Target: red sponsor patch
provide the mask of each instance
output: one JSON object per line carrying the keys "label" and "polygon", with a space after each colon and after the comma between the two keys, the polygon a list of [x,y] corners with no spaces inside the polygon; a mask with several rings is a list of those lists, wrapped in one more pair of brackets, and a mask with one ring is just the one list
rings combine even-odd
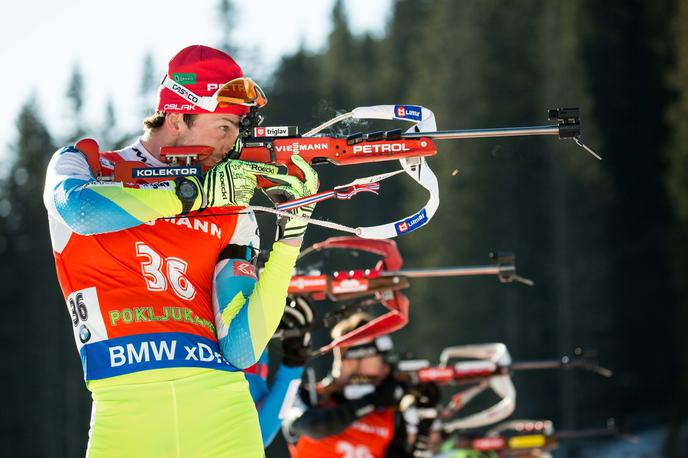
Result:
{"label": "red sponsor patch", "polygon": [[427,382],[431,381],[438,382],[448,382],[454,379],[454,372],[453,368],[449,367],[430,367],[428,368],[423,368],[418,371],[418,378],[420,382]]}
{"label": "red sponsor patch", "polygon": [[498,450],[504,447],[505,443],[503,438],[496,437],[492,438],[488,437],[474,439],[471,445],[474,449],[482,451],[494,450]]}
{"label": "red sponsor patch", "polygon": [[352,278],[353,279],[336,280],[332,282],[332,292],[335,294],[339,294],[359,292],[366,291],[368,288],[368,280],[364,278],[360,279]]}
{"label": "red sponsor patch", "polygon": [[488,376],[496,372],[498,368],[497,368],[496,364],[490,361],[462,361],[454,364],[454,378],[467,378],[483,376]]}
{"label": "red sponsor patch", "polygon": [[295,276],[290,280],[289,291],[291,293],[324,291],[327,286],[327,276],[323,275],[319,275],[317,276]]}
{"label": "red sponsor patch", "polygon": [[246,276],[254,278],[257,278],[255,267],[251,263],[243,261],[233,261],[233,270],[234,276]]}

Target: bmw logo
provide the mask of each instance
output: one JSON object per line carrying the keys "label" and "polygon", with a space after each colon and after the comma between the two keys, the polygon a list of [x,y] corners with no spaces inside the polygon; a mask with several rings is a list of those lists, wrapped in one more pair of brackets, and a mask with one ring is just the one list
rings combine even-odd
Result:
{"label": "bmw logo", "polygon": [[79,329],[79,336],[81,343],[85,343],[90,340],[91,336],[91,332],[90,331],[86,326],[87,325],[82,324]]}

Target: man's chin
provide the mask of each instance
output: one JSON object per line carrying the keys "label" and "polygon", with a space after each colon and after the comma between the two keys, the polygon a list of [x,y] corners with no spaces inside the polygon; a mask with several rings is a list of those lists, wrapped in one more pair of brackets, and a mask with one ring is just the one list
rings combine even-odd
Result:
{"label": "man's chin", "polygon": [[201,161],[200,162],[200,163],[204,169],[208,169],[213,167],[219,163],[222,162],[222,159],[214,158],[209,157]]}

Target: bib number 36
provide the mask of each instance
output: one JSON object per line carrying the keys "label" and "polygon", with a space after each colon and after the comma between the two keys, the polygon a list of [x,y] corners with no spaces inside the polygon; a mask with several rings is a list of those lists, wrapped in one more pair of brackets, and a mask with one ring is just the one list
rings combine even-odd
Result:
{"label": "bib number 36", "polygon": [[136,256],[144,258],[141,264],[141,270],[149,291],[154,291],[158,292],[167,291],[170,286],[176,295],[182,299],[187,300],[191,300],[196,296],[196,291],[193,285],[185,275],[188,267],[188,263],[181,259],[174,257],[168,257],[164,258],[149,246],[142,242],[136,242]]}
{"label": "bib number 36", "polygon": [[68,306],[72,320],[73,325],[76,326],[80,321],[84,322],[88,320],[88,310],[86,306],[82,292],[78,292],[68,298]]}
{"label": "bib number 36", "polygon": [[79,349],[85,344],[91,342],[100,340],[106,335],[103,322],[98,299],[95,287],[90,287],[85,289],[74,291],[66,298],[66,305],[73,327],[75,340]]}

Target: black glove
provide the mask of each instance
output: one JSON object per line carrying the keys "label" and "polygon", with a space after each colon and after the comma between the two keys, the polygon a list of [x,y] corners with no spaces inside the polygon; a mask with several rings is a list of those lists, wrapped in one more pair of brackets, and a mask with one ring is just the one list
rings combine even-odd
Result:
{"label": "black glove", "polygon": [[313,315],[312,310],[308,302],[302,297],[297,296],[292,298],[288,298],[287,304],[278,329],[283,330],[304,330],[303,334],[293,337],[283,338],[282,342],[283,360],[283,364],[290,367],[303,366],[309,357],[309,352],[310,334],[306,330],[313,320]]}
{"label": "black glove", "polygon": [[432,438],[433,428],[436,422],[439,413],[437,407],[441,399],[441,390],[437,383],[433,382],[426,382],[418,385],[415,390],[414,394],[417,408],[423,409],[424,413],[419,415],[420,419],[413,447],[412,454],[414,458],[422,458],[434,456],[432,449]]}
{"label": "black glove", "polygon": [[423,408],[433,408],[437,406],[441,399],[441,392],[438,383],[432,382],[421,383],[417,388],[417,393],[415,393],[417,406]]}

